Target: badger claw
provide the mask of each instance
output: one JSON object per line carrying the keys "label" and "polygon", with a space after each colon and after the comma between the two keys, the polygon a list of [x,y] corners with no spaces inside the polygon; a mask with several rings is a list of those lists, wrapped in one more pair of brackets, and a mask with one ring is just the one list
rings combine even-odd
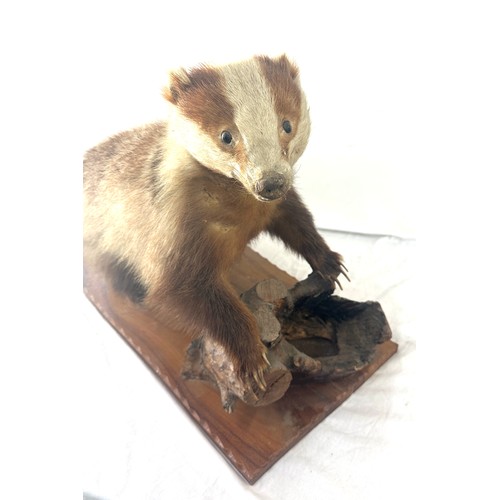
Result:
{"label": "badger claw", "polygon": [[268,366],[271,366],[271,364],[267,356],[267,353],[265,352],[263,352],[262,355],[265,361]]}
{"label": "badger claw", "polygon": [[341,263],[340,265],[341,267],[340,272],[349,282],[351,281],[347,273],[348,273],[348,269]]}
{"label": "badger claw", "polygon": [[259,388],[263,391],[265,391],[267,386],[263,375],[264,371],[261,367],[257,371],[253,372],[253,377]]}

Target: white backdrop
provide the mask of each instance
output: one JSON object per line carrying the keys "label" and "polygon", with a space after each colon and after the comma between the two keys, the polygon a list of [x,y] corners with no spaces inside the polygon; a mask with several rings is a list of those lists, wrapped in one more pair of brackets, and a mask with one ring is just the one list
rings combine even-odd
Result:
{"label": "white backdrop", "polygon": [[[498,429],[497,414],[487,407],[497,399],[485,381],[496,381],[497,349],[488,348],[498,337],[498,320],[489,321],[486,311],[497,311],[497,296],[490,290],[499,282],[497,241],[500,104],[498,5],[494,0],[344,1],[141,1],[31,2],[3,2],[0,8],[2,71],[0,102],[3,178],[2,202],[4,315],[0,366],[3,408],[0,436],[3,498],[73,498],[58,491],[72,485],[81,499],[80,469],[85,492],[106,498],[251,498],[303,498],[315,488],[327,497],[347,499],[412,497],[417,482],[430,491],[418,496],[452,498],[451,487],[471,497],[492,495],[496,461],[480,462]],[[73,309],[71,288],[81,301],[81,236],[80,231],[81,153],[113,132],[164,117],[164,105],[159,93],[168,68],[211,60],[225,62],[258,53],[287,53],[299,63],[313,118],[313,129],[309,147],[301,160],[298,185],[320,226],[352,233],[325,232],[328,242],[346,257],[353,280],[344,294],[357,300],[380,299],[400,347],[399,354],[251,488],[242,483],[155,378],[85,300],[80,338],[74,332],[83,315]],[[423,364],[432,381],[421,393],[437,392],[429,404],[429,428],[436,429],[435,439],[421,451],[434,468],[433,480],[413,466],[415,431],[416,331],[436,358]],[[430,238],[428,256],[419,269],[425,280],[424,306],[439,309],[420,329],[415,324],[415,286],[411,278],[416,258],[413,240],[350,234],[357,231],[414,237],[419,223]],[[257,249],[297,277],[309,271],[262,241]],[[480,361],[480,382],[470,376],[475,370],[453,369],[442,362],[470,360],[475,357]],[[461,306],[476,295],[481,304]],[[450,348],[459,345],[465,352],[450,355]],[[478,339],[471,356],[470,332]],[[75,388],[82,377],[83,394]],[[458,403],[447,413],[454,396]],[[72,238],[74,251],[65,248]]]}
{"label": "white backdrop", "polygon": [[[345,255],[354,282],[345,287],[345,295],[358,300],[380,300],[400,347],[399,354],[345,404],[287,455],[252,489],[245,485],[230,471],[170,397],[91,308],[85,309],[84,346],[94,369],[87,377],[85,400],[91,406],[84,438],[84,490],[105,498],[164,498],[175,494],[179,498],[304,498],[306,494],[347,499],[416,497],[416,483],[421,482],[415,467],[416,292],[413,277],[418,214],[433,223],[432,264],[426,263],[421,270],[439,293],[438,303],[464,288],[451,289],[444,264],[453,258],[454,269],[463,269],[463,257],[477,252],[455,251],[455,240],[474,249],[479,238],[470,237],[463,227],[486,227],[497,186],[484,173],[498,168],[499,108],[498,51],[498,19],[489,2],[402,1],[304,2],[270,0],[246,2],[105,2],[86,8],[85,19],[81,149],[87,149],[108,135],[164,116],[165,106],[159,93],[169,68],[203,62],[227,62],[260,53],[286,53],[299,64],[313,119],[311,141],[301,161],[297,184],[319,227],[344,233],[324,232],[331,246]],[[309,271],[263,241],[255,245],[263,254],[293,274],[302,276]],[[445,498],[459,475],[451,470],[442,485]],[[480,244],[481,263],[489,270],[490,245]],[[362,237],[357,232],[399,236],[404,238]],[[456,434],[450,433],[446,448],[456,450]],[[438,439],[451,422],[441,417]],[[472,217],[471,206],[480,207],[481,217]],[[451,463],[461,462],[461,455],[453,452]],[[443,237],[451,236],[451,246],[442,246]],[[438,462],[435,477],[446,473]],[[167,413],[175,432],[162,420]],[[486,487],[483,481],[472,482],[474,487]],[[420,329],[435,341],[438,336]],[[470,203],[469,195],[480,194]]]}
{"label": "white backdrop", "polygon": [[414,236],[416,231],[414,212],[414,151],[408,146],[413,140],[415,110],[421,105],[418,101],[418,77],[415,73],[416,52],[421,43],[418,31],[419,12],[399,2],[345,2],[340,5],[321,2],[275,2],[258,0],[250,2],[105,2],[93,13],[85,46],[86,67],[84,104],[85,118],[84,148],[88,148],[114,132],[149,121],[163,118],[165,109],[160,92],[170,68],[195,65],[204,62],[228,62],[260,53],[274,55],[285,52],[298,63],[311,110],[313,126],[309,146],[301,160],[297,185],[313,212],[320,227],[352,231]]}

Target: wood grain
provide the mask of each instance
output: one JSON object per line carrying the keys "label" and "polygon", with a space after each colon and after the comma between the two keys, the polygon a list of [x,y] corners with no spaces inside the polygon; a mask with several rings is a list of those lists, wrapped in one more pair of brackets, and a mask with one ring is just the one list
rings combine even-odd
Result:
{"label": "wood grain", "polygon": [[[188,337],[170,330],[150,316],[146,310],[115,293],[101,275],[89,267],[84,267],[84,289],[87,296],[104,317],[132,347],[164,383],[229,462],[251,485],[304,436],[342,403],[388,359],[397,351],[397,344],[391,341],[378,345],[374,361],[367,367],[357,373],[333,382],[292,385],[283,398],[268,406],[254,407],[238,404],[232,414],[227,414],[223,409],[218,391],[210,385],[197,380],[184,380],[181,376],[185,353],[190,341]],[[292,287],[296,280],[248,248],[233,270],[229,279],[236,290],[241,293],[264,279],[275,278]]]}

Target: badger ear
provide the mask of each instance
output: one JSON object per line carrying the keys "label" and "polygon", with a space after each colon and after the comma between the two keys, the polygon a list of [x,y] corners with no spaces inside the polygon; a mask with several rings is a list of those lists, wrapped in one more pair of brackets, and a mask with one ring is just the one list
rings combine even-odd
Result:
{"label": "badger ear", "polygon": [[293,62],[289,60],[286,54],[282,54],[276,61],[276,62],[282,70],[290,74],[291,78],[294,80],[298,77],[299,73],[299,69],[297,65]]}
{"label": "badger ear", "polygon": [[299,69],[297,65],[289,60],[285,53],[280,56],[272,58],[268,56],[257,56],[257,59],[260,63],[264,70],[267,75],[269,75],[271,80],[275,79],[279,75],[288,75],[293,80],[297,80],[299,73]]}
{"label": "badger ear", "polygon": [[180,68],[176,70],[169,73],[169,81],[168,85],[163,88],[163,96],[165,99],[173,104],[177,104],[180,96],[191,84],[191,80],[190,76],[184,68]]}

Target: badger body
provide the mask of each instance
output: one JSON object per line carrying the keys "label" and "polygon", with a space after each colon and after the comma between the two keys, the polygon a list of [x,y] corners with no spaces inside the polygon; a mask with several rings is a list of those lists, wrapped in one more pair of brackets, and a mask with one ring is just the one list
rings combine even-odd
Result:
{"label": "badger body", "polygon": [[311,266],[335,283],[340,273],[344,274],[341,256],[331,251],[316,230],[311,216],[293,187],[294,165],[306,147],[310,130],[310,120],[306,100],[299,83],[297,67],[284,56],[278,58],[260,57],[220,67],[203,66],[187,71],[182,69],[172,73],[163,94],[171,108],[167,121],[120,133],[88,151],[84,159],[84,259],[100,266],[110,277],[115,287],[179,330],[212,337],[224,346],[241,376],[253,376],[261,385],[266,364],[265,348],[260,340],[255,319],[228,284],[227,272],[249,242],[263,231],[282,239],[287,246],[305,258]]}

